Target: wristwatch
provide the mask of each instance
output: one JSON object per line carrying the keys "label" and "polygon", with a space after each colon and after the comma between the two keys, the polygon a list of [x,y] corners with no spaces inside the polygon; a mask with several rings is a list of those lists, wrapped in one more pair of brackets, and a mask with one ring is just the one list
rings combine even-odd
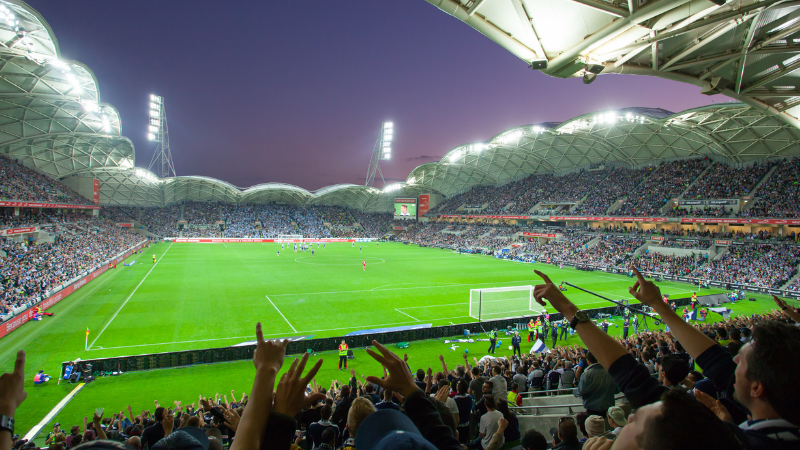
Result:
{"label": "wristwatch", "polygon": [[14,432],[14,426],[15,422],[13,417],[6,416],[4,415],[0,415],[0,431],[9,431],[13,436]]}
{"label": "wristwatch", "polygon": [[574,330],[578,324],[578,323],[591,321],[589,316],[585,311],[579,310],[575,313],[575,314],[573,318],[570,322],[570,327]]}

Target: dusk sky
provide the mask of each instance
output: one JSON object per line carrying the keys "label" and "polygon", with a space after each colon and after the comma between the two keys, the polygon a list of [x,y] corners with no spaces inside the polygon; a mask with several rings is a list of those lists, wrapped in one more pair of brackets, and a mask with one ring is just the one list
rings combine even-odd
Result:
{"label": "dusk sky", "polygon": [[241,187],[267,182],[286,182],[312,190],[338,183],[363,184],[371,152],[383,121],[393,120],[396,132],[392,160],[381,164],[387,182],[402,181],[416,165],[437,160],[459,144],[487,140],[511,126],[562,120],[594,111],[634,106],[661,107],[675,112],[729,98],[702,96],[698,87],[650,77],[604,75],[588,86],[579,79],[555,79],[529,69],[526,64],[486,37],[423,0],[384,1],[348,0],[340,2],[170,1],[31,1],[30,5],[41,13],[54,30],[63,58],[82,62],[95,72],[103,101],[114,105],[121,113],[123,134],[134,142],[137,166],[147,167],[155,147],[146,138],[149,93],[165,96],[173,157],[177,174],[213,176]]}

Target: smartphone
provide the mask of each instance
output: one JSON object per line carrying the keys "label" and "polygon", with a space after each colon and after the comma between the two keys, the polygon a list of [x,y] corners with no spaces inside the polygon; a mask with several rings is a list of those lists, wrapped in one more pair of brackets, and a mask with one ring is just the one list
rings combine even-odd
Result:
{"label": "smartphone", "polygon": [[104,408],[100,407],[102,408],[98,408],[96,409],[96,413],[99,417],[100,416],[103,414],[104,410]]}

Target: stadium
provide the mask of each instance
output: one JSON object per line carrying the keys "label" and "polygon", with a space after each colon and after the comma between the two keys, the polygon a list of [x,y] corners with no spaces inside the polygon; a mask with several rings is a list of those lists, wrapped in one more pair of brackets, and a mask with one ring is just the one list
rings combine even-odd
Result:
{"label": "stadium", "polygon": [[[46,18],[22,0],[0,0],[0,221],[0,373],[0,450],[97,446],[140,448],[408,448],[800,448],[798,390],[792,380],[800,338],[800,127],[796,81],[797,5],[787,2],[540,0],[427,0],[433,19],[464,22],[536,71],[555,78],[580,78],[589,85],[600,75],[627,74],[661,77],[735,100],[674,112],[649,106],[590,111],[560,122],[525,123],[496,131],[490,139],[441,150],[441,160],[420,164],[399,181],[376,186],[400,123],[381,122],[364,185],[342,183],[311,190],[291,184],[266,181],[246,188],[209,176],[175,175],[163,97],[149,93],[148,134],[157,149],[149,166],[138,157],[115,106],[101,101],[101,83],[89,66],[62,58],[58,41]],[[415,435],[401,444],[400,430]]]}

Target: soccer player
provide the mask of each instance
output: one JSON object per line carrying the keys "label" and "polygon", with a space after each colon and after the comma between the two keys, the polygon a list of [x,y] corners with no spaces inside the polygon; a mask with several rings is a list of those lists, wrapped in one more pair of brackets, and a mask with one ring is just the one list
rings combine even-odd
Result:
{"label": "soccer player", "polygon": [[363,245],[360,245],[360,251],[361,253],[363,249]]}
{"label": "soccer player", "polygon": [[314,255],[314,250],[312,247],[311,252],[313,258]]}
{"label": "soccer player", "polygon": [[344,339],[343,339],[340,344],[338,348],[339,363],[338,368],[340,371],[344,367],[345,371],[347,368],[347,357],[349,348]]}
{"label": "soccer player", "polygon": [[366,269],[366,261],[364,261],[366,260],[362,261],[362,265],[364,272]]}
{"label": "soccer player", "polygon": [[280,250],[277,251],[277,255],[279,258],[280,254]]}
{"label": "soccer player", "polygon": [[157,255],[153,254],[153,262],[155,265],[156,261],[156,256]]}
{"label": "soccer player", "polygon": [[283,250],[284,249],[284,245],[286,244],[282,243],[281,244],[281,250]]}

